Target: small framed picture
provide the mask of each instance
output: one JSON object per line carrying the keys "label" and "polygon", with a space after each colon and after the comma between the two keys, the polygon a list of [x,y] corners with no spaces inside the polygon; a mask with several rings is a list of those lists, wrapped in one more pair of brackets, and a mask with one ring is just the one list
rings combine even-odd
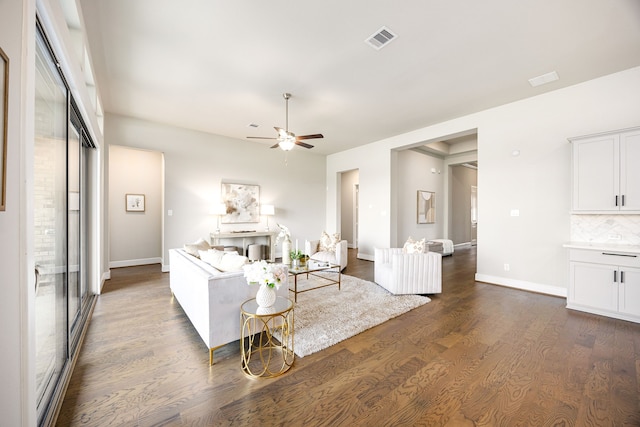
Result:
{"label": "small framed picture", "polygon": [[145,212],[145,194],[126,194],[126,212]]}

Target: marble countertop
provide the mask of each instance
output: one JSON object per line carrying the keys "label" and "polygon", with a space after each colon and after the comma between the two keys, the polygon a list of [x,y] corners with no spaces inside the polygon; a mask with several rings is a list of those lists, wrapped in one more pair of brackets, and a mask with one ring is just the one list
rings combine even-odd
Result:
{"label": "marble countertop", "polygon": [[601,251],[611,251],[628,253],[635,254],[640,254],[640,245],[619,244],[609,243],[582,242],[571,241],[562,245],[566,248],[579,249]]}

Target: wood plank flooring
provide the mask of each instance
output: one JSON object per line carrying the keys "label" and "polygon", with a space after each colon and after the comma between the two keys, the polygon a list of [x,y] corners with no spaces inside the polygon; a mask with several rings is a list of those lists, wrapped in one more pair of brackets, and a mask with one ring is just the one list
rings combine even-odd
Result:
{"label": "wood plank flooring", "polygon": [[[564,299],[475,282],[475,248],[466,248],[443,260],[443,294],[434,296],[431,302],[330,348],[297,360],[290,371],[277,379],[250,379],[241,374],[239,342],[230,344],[215,352],[215,364],[209,367],[207,350],[169,290],[169,277],[158,265],[115,269],[98,301],[58,419],[58,426],[272,426],[348,426],[640,426],[640,324],[567,310]],[[373,280],[373,263],[356,259],[351,249],[348,269],[344,273]]]}

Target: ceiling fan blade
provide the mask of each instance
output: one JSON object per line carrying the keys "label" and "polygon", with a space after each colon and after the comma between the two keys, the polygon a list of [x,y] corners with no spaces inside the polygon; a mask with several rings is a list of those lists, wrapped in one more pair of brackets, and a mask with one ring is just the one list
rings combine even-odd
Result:
{"label": "ceiling fan blade", "polygon": [[266,139],[275,140],[279,138],[271,137],[260,137],[248,136],[245,138],[252,139]]}
{"label": "ceiling fan blade", "polygon": [[300,141],[296,141],[295,144],[309,149],[314,147],[314,146]]}
{"label": "ceiling fan blade", "polygon": [[322,134],[312,134],[310,135],[304,135],[295,137],[299,140],[312,139],[324,138]]}
{"label": "ceiling fan blade", "polygon": [[269,148],[275,148],[279,147],[280,143],[279,141],[278,143],[277,143],[274,145]]}

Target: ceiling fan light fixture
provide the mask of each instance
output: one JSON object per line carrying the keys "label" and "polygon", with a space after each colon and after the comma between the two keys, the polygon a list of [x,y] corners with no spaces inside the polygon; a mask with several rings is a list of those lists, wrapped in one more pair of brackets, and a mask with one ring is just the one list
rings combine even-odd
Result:
{"label": "ceiling fan light fixture", "polygon": [[280,148],[284,151],[290,151],[295,145],[295,138],[290,136],[285,137],[287,138],[282,139],[279,143]]}

